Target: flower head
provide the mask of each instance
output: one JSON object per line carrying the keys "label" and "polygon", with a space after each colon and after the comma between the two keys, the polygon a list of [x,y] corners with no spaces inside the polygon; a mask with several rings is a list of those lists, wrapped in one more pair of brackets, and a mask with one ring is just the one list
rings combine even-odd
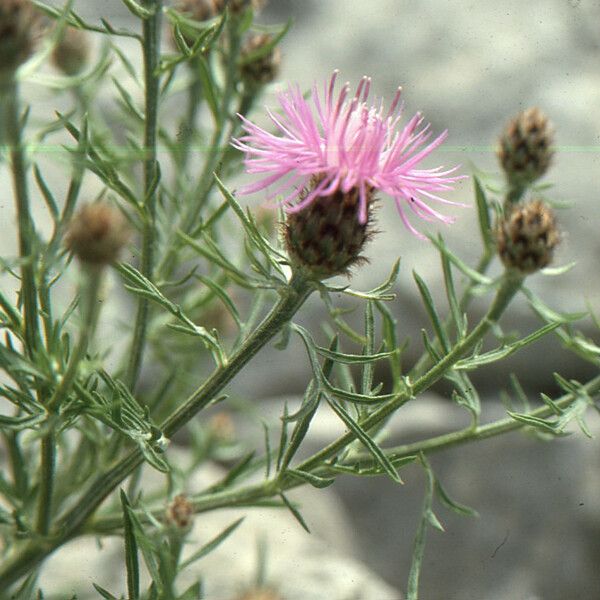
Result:
{"label": "flower head", "polygon": [[[373,106],[367,103],[370,89],[370,78],[363,77],[353,97],[349,96],[351,86],[347,83],[335,94],[336,70],[320,96],[315,84],[310,101],[304,98],[299,87],[292,87],[278,96],[282,115],[267,111],[277,130],[277,134],[270,133],[241,116],[246,134],[232,143],[245,154],[247,173],[263,175],[258,181],[243,188],[240,193],[253,193],[268,188],[268,198],[273,199],[287,192],[281,201],[288,213],[298,213],[319,198],[336,196],[337,191],[347,194],[354,190],[358,195],[357,220],[364,225],[368,221],[369,204],[374,192],[380,191],[393,197],[401,217],[408,229],[419,237],[423,237],[409,221],[407,213],[411,212],[426,221],[439,220],[445,223],[453,222],[452,218],[442,214],[429,205],[430,201],[445,204],[457,204],[441,197],[437,193],[452,189],[454,183],[464,176],[452,175],[458,167],[445,170],[441,167],[425,169],[419,167],[419,163],[440,146],[447,136],[446,131],[431,140],[431,131],[419,112],[403,127],[399,126],[402,109],[399,88],[388,111],[384,113],[383,102]],[[310,186],[310,181],[318,181],[318,185]]]}

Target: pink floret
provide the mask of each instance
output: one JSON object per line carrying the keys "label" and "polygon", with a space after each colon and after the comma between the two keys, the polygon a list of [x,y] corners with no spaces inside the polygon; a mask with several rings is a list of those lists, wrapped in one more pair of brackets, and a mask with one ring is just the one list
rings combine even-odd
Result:
{"label": "pink floret", "polygon": [[[241,194],[250,194],[266,189],[268,200],[277,199],[289,213],[301,211],[319,196],[327,196],[338,190],[346,192],[356,188],[359,192],[359,222],[366,222],[369,190],[376,190],[393,197],[403,222],[412,233],[423,238],[407,218],[406,207],[425,221],[439,220],[450,224],[453,220],[430,207],[428,201],[465,206],[440,197],[435,193],[452,190],[454,184],[466,176],[454,175],[458,168],[418,169],[420,162],[430,155],[447,137],[446,130],[432,140],[428,124],[423,124],[423,117],[418,113],[403,127],[399,126],[402,110],[399,88],[385,116],[382,102],[377,106],[367,104],[371,80],[364,76],[353,97],[349,97],[349,83],[345,84],[335,97],[336,70],[320,97],[315,84],[310,101],[304,98],[298,85],[278,95],[281,115],[267,111],[277,133],[271,133],[241,116],[246,134],[231,143],[245,154],[246,172],[261,176],[257,181],[240,189]],[[311,180],[319,183],[300,200],[299,192],[310,184]]]}

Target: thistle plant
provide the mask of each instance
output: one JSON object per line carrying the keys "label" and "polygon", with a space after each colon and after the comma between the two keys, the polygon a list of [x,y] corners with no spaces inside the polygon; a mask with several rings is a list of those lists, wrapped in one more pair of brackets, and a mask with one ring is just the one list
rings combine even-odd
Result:
{"label": "thistle plant", "polygon": [[[182,590],[179,576],[229,536],[244,535],[242,521],[235,521],[212,541],[187,539],[196,515],[227,507],[274,506],[289,512],[307,529],[302,510],[286,494],[299,486],[328,487],[339,477],[387,477],[400,485],[402,467],[417,462],[427,475],[422,517],[417,525],[406,598],[417,599],[427,529],[443,527],[434,512],[434,499],[463,514],[464,507],[449,497],[427,458],[431,453],[523,429],[560,437],[573,420],[586,432],[584,417],[600,392],[600,375],[582,383],[556,375],[560,396],[540,395],[538,406],[510,410],[501,421],[486,420],[470,372],[489,367],[550,334],[584,360],[598,366],[599,348],[575,329],[573,314],[559,314],[528,289],[526,278],[551,264],[560,237],[552,208],[533,186],[548,170],[553,147],[547,120],[537,109],[518,116],[501,136],[499,156],[505,179],[503,195],[472,177],[475,199],[471,209],[451,196],[455,184],[469,176],[459,167],[423,167],[424,159],[435,160],[448,132],[434,136],[419,112],[402,125],[400,90],[390,103],[369,100],[371,79],[361,79],[353,95],[349,83],[336,92],[337,73],[307,96],[298,84],[284,87],[265,127],[254,123],[259,97],[280,71],[279,44],[289,26],[267,27],[255,21],[257,2],[188,0],[171,7],[158,0],[122,0],[139,24],[134,30],[119,28],[107,21],[89,22],[72,10],[26,0],[0,0],[0,123],[3,169],[11,176],[19,246],[2,258],[3,287],[0,296],[2,380],[0,506],[0,597],[28,598],[63,592],[40,588],[39,576],[48,557],[81,536],[122,536],[127,589],[94,588],[100,598],[202,598],[202,580]],[[304,345],[309,375],[297,413],[282,405],[279,431],[266,431],[264,448],[250,448],[244,439],[237,440],[232,465],[219,482],[200,490],[186,487],[193,472],[214,459],[217,448],[237,435],[227,417],[214,418],[205,410],[217,404],[236,410],[227,395],[229,383],[275,340],[282,353],[293,336]],[[438,254],[447,303],[440,307],[423,278],[414,272],[415,285],[430,321],[423,324],[422,357],[406,365],[402,318],[395,310],[399,262],[389,261],[390,276],[371,291],[354,290],[350,278],[365,265],[369,240],[377,236],[376,213],[392,198],[399,212],[398,255],[406,244],[421,244],[424,252]],[[453,387],[448,399],[469,411],[469,427],[398,446],[386,439],[386,423],[442,379]],[[459,205],[478,212],[481,259],[471,266],[427,225],[449,225],[454,218],[437,209]],[[297,458],[320,407],[332,410],[347,432],[304,459]],[[537,329],[517,336],[503,332],[500,319],[520,293],[542,323]],[[22,80],[63,93],[71,109],[34,118],[36,98],[21,96]],[[321,297],[329,317],[322,331],[309,331],[295,322],[309,296]],[[169,443],[182,430],[192,459],[188,468],[173,463]],[[342,293],[364,314],[364,330],[345,318],[333,298]],[[147,490],[143,468],[160,471],[165,488]],[[114,95],[118,114],[92,101],[108,90]],[[263,221],[257,217],[258,204],[267,200],[277,216]],[[475,296],[488,302],[484,316],[477,319],[470,306]],[[236,193],[233,178],[243,171],[249,182]],[[42,155],[49,143],[62,150],[49,157]],[[217,326],[226,313],[235,329]],[[87,42],[95,37],[100,51],[94,56]],[[61,171],[65,193],[50,174]],[[110,331],[110,346],[102,342],[99,330]],[[499,276],[488,275],[493,263],[500,265]],[[110,322],[110,313],[131,316]],[[210,443],[196,443],[203,431]]]}

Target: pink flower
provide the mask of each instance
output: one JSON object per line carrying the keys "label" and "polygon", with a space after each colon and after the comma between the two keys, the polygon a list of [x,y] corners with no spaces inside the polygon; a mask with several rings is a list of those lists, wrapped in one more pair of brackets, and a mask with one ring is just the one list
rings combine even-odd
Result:
{"label": "pink flower", "polygon": [[[278,116],[267,110],[278,131],[276,136],[241,116],[246,135],[232,142],[235,147],[245,153],[246,171],[251,174],[262,174],[262,179],[239,190],[245,195],[268,188],[268,200],[287,192],[281,202],[289,213],[301,211],[319,196],[328,196],[339,190],[345,193],[357,188],[359,195],[359,223],[367,222],[369,190],[378,190],[394,198],[403,223],[415,235],[423,237],[407,219],[406,208],[426,221],[439,220],[445,223],[453,222],[453,218],[442,214],[430,206],[428,202],[459,205],[439,196],[437,192],[451,190],[455,182],[465,176],[452,175],[458,167],[446,170],[442,167],[421,170],[419,163],[440,146],[447,136],[446,130],[430,142],[429,124],[423,125],[423,117],[418,112],[403,128],[399,127],[402,109],[399,88],[385,117],[382,102],[377,107],[367,104],[371,79],[363,77],[353,98],[349,98],[349,83],[345,84],[336,97],[334,91],[337,74],[336,70],[324,90],[322,101],[315,84],[310,102],[304,98],[299,87],[290,88],[278,96],[282,114]],[[299,191],[308,186],[311,181],[319,181],[303,198],[299,199]]]}

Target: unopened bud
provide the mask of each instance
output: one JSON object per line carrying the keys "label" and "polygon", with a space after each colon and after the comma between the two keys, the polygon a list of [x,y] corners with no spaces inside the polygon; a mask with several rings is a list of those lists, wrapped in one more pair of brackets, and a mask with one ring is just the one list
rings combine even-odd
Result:
{"label": "unopened bud", "polygon": [[[289,213],[286,218],[285,237],[287,248],[292,265],[302,270],[308,276],[314,279],[321,280],[340,274],[348,274],[351,267],[367,260],[360,253],[372,234],[371,219],[371,209],[373,205],[372,191],[367,191],[367,220],[361,224],[359,217],[359,190],[354,188],[345,193],[339,189],[330,195],[317,197],[301,211]],[[304,189],[299,196],[300,203],[318,183],[316,179],[312,181],[311,189]]]}
{"label": "unopened bud", "polygon": [[89,36],[86,31],[72,27],[67,27],[64,31],[61,40],[54,49],[52,56],[53,64],[67,75],[73,76],[81,72],[85,67],[89,60],[90,50]]}
{"label": "unopened bud", "polygon": [[552,260],[554,251],[560,241],[560,237],[556,223],[554,212],[542,201],[538,199],[524,204],[517,204],[511,207],[508,213],[496,226],[496,234],[498,253],[504,265],[508,268],[512,268],[524,274],[530,274],[549,265]]}
{"label": "unopened bud", "polygon": [[0,0],[0,78],[9,76],[32,55],[41,32],[41,15],[37,9],[30,0]]}
{"label": "unopened bud", "polygon": [[172,501],[167,508],[166,515],[166,521],[178,529],[185,530],[189,529],[192,525],[194,513],[193,505],[185,495],[181,494],[174,497]]}
{"label": "unopened bud", "polygon": [[500,138],[500,146],[498,152],[498,157],[510,185],[514,187],[525,187],[544,175],[550,166],[554,152],[552,148],[553,140],[553,129],[548,119],[540,109],[532,107],[520,113],[508,123]]}
{"label": "unopened bud", "polygon": [[65,246],[83,262],[100,265],[108,264],[116,260],[123,247],[128,243],[130,236],[130,229],[126,220],[119,210],[107,203],[100,202],[82,206],[72,219],[68,227],[65,238]]}
{"label": "unopened bud", "polygon": [[271,82],[277,77],[281,62],[281,52],[279,46],[269,47],[273,39],[271,35],[262,33],[250,36],[244,44],[242,48],[240,62],[240,70],[243,81],[250,87],[259,87],[267,84]]}

